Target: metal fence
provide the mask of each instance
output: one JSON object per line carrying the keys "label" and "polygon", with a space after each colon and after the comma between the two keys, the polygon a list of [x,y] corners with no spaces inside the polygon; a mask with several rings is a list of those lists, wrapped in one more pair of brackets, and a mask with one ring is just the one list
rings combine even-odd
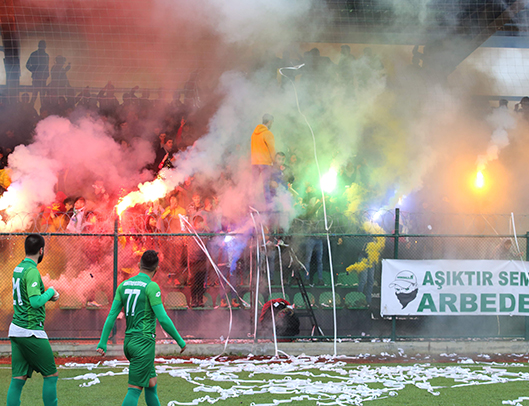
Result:
{"label": "metal fence", "polygon": [[[118,284],[137,273],[140,257],[147,248],[160,252],[161,262],[155,280],[160,286],[165,307],[183,337],[214,340],[229,337],[236,339],[269,338],[271,334],[255,321],[260,315],[262,306],[271,299],[283,298],[294,305],[300,321],[300,333],[295,337],[312,337],[316,332],[313,325],[315,320],[326,338],[333,337],[331,272],[326,235],[321,233],[299,233],[270,235],[266,247],[253,235],[202,234],[198,237],[190,234],[148,233],[125,233],[116,219],[113,232],[85,234],[44,233],[46,244],[44,261],[38,266],[46,287],[53,286],[61,293],[59,301],[47,303],[46,330],[51,339],[98,339]],[[510,235],[468,235],[400,234],[401,227],[394,227],[393,233],[376,235],[341,232],[330,234],[330,242],[335,288],[337,332],[339,338],[390,338],[394,339],[484,337],[494,338],[529,337],[525,317],[495,316],[446,316],[381,318],[380,313],[380,260],[373,269],[372,295],[369,294],[369,270],[348,272],[346,268],[365,257],[366,243],[379,239],[380,258],[413,259],[493,259],[497,249]],[[0,296],[1,303],[0,322],[3,330],[7,331],[12,315],[11,271],[24,258],[24,239],[28,233],[1,233],[0,238],[0,254],[3,266]],[[211,258],[225,278],[221,278],[199,247],[199,239],[206,246]],[[525,260],[529,234],[516,236]],[[313,312],[308,311],[296,274],[300,276]],[[119,319],[115,339],[123,338],[123,319]],[[305,279],[305,268],[310,272],[310,279]],[[227,286],[226,281],[233,285],[235,292]],[[396,224],[402,224],[397,212]],[[164,333],[160,330],[157,336],[164,338]],[[513,246],[513,255],[520,255]]]}

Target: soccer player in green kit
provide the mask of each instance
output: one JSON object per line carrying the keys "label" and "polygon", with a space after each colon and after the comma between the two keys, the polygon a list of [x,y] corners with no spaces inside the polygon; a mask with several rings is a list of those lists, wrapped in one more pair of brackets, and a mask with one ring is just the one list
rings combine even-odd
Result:
{"label": "soccer player in green kit", "polygon": [[33,371],[39,372],[44,376],[42,397],[45,406],[57,406],[57,386],[58,374],[53,354],[46,332],[44,331],[45,307],[46,302],[50,300],[55,301],[59,298],[58,292],[51,286],[46,291],[36,264],[41,262],[44,255],[44,238],[38,234],[30,234],[25,241],[25,258],[13,271],[13,300],[14,316],[8,332],[11,343],[12,353],[12,377],[7,396],[7,406],[20,406],[21,393],[27,379],[31,377]]}
{"label": "soccer player in green kit", "polygon": [[121,406],[137,406],[142,389],[145,388],[145,399],[147,406],[160,406],[157,391],[157,381],[154,363],[155,353],[156,319],[158,319],[162,327],[178,344],[183,352],[187,346],[163,307],[160,288],[157,283],[152,281],[158,267],[159,260],[156,251],[148,250],[141,257],[139,274],[121,283],[118,288],[109,314],[104,325],[97,351],[102,355],[106,354],[108,338],[118,315],[123,308],[126,320],[126,328],[124,346],[124,353],[130,362],[129,375],[129,389]]}

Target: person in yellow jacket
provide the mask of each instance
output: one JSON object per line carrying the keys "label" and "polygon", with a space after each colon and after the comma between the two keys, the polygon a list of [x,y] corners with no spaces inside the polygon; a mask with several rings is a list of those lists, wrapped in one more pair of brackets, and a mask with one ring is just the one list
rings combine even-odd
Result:
{"label": "person in yellow jacket", "polygon": [[3,168],[5,169],[0,169],[0,195],[1,195],[3,191],[7,190],[11,183],[11,179],[10,174],[11,176],[11,170],[8,168]]}
{"label": "person in yellow jacket", "polygon": [[256,127],[251,137],[251,160],[253,181],[257,184],[261,182],[263,183],[264,196],[266,203],[270,203],[271,199],[270,186],[270,179],[275,156],[276,155],[275,146],[275,139],[273,134],[270,130],[274,121],[274,117],[269,114],[264,114],[261,124]]}

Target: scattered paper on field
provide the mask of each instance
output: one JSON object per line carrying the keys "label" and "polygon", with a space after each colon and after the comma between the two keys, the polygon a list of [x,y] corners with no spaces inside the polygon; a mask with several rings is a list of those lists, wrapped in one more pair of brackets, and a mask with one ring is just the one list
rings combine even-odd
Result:
{"label": "scattered paper on field", "polygon": [[[272,403],[248,403],[253,406],[272,406],[304,400],[315,400],[317,405],[361,405],[366,401],[398,395],[399,391],[410,385],[428,392],[433,396],[440,396],[439,388],[484,385],[517,381],[529,381],[529,372],[510,372],[504,367],[511,366],[518,366],[522,364],[505,364],[476,362],[469,358],[459,358],[459,365],[440,367],[426,363],[410,365],[394,365],[384,366],[348,363],[336,357],[327,356],[311,357],[302,355],[297,357],[262,359],[245,358],[231,361],[222,357],[188,360],[156,358],[156,369],[158,374],[168,374],[173,377],[183,379],[193,384],[196,398],[190,402],[170,401],[167,406],[212,404],[222,400],[245,397],[265,393],[278,394]],[[123,368],[120,372],[109,371],[100,373],[91,372],[67,379],[82,380],[81,388],[99,384],[102,376],[124,375],[128,373],[128,361],[104,361],[102,366],[112,368]],[[63,368],[75,368],[84,367],[92,371],[98,364],[66,364]],[[445,386],[434,386],[429,382],[435,378],[446,378],[450,382]],[[502,401],[508,405],[520,405],[525,398]],[[267,379],[261,379],[263,374],[268,375]]]}

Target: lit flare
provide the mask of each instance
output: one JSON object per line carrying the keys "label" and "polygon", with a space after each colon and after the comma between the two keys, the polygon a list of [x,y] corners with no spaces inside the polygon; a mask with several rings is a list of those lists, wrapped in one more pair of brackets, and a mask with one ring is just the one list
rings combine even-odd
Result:
{"label": "lit flare", "polygon": [[474,184],[476,188],[481,189],[485,186],[485,181],[484,176],[481,170],[478,170]]}
{"label": "lit flare", "polygon": [[327,173],[322,176],[320,180],[320,184],[322,189],[325,193],[330,193],[336,188],[337,184],[337,172],[335,168],[331,167]]}
{"label": "lit flare", "polygon": [[116,206],[117,213],[119,216],[128,208],[138,204],[142,204],[148,202],[152,202],[163,197],[168,193],[168,189],[162,178],[158,178],[153,181],[144,183],[138,185],[138,191],[131,192],[122,198]]}

